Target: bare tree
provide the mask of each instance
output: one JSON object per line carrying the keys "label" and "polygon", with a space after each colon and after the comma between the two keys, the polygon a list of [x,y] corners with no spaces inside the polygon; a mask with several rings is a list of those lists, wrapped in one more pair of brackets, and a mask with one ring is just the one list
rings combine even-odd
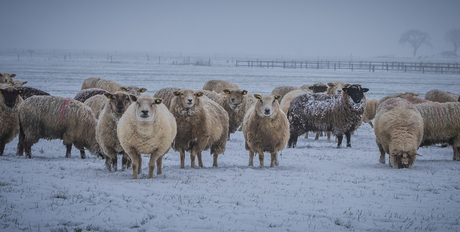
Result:
{"label": "bare tree", "polygon": [[425,44],[431,48],[432,46],[430,40],[431,40],[429,34],[430,33],[423,32],[419,30],[409,30],[405,32],[401,35],[399,42],[399,43],[403,45],[407,43],[411,44],[414,50],[413,51],[414,58],[420,46]]}
{"label": "bare tree", "polygon": [[457,50],[460,46],[460,29],[452,29],[448,31],[447,30],[445,37],[445,41],[449,43],[452,43],[454,47],[454,51],[453,51],[455,56],[457,56]]}

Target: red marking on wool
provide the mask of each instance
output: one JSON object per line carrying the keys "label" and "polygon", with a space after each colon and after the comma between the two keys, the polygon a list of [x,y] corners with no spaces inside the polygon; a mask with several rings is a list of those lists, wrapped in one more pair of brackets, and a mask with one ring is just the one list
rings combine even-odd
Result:
{"label": "red marking on wool", "polygon": [[60,122],[62,122],[65,112],[66,106],[67,108],[68,103],[71,98],[66,98],[64,102],[62,104],[60,108],[59,121]]}
{"label": "red marking on wool", "polygon": [[294,86],[289,86],[288,89],[288,91],[292,91],[293,87]]}
{"label": "red marking on wool", "polygon": [[439,103],[434,102],[436,103],[434,103],[437,109],[437,112],[440,119],[442,120],[443,117],[442,112],[438,104]]}

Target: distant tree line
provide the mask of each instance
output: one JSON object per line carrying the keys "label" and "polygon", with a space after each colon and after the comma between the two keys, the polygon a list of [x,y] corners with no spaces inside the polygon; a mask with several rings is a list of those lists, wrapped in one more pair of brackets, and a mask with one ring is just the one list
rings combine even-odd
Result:
{"label": "distant tree line", "polygon": [[[423,45],[432,48],[431,39],[429,33],[418,30],[411,29],[403,33],[400,38],[399,42],[401,45],[405,45],[407,43],[411,45],[413,49],[413,56],[415,57],[418,49]],[[457,57],[457,51],[460,46],[460,29],[451,29],[445,33],[445,41],[452,44],[454,48],[452,52],[449,55]]]}

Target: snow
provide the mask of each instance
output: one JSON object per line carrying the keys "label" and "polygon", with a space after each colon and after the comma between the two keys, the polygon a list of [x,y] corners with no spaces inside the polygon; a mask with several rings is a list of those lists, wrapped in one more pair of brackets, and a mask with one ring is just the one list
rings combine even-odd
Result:
{"label": "snow", "polygon": [[[334,142],[329,143],[324,136],[317,141],[300,137],[296,148],[284,149],[279,159],[281,166],[272,168],[266,167],[248,167],[249,154],[244,148],[244,135],[239,131],[232,135],[224,155],[220,155],[217,168],[212,168],[212,156],[204,152],[204,168],[191,169],[188,155],[185,169],[180,169],[179,153],[170,150],[163,159],[163,174],[147,180],[149,156],[143,156],[142,174],[138,180],[131,180],[132,170],[109,172],[101,159],[91,155],[83,161],[74,147],[71,158],[65,158],[65,148],[59,140],[41,140],[32,147],[32,159],[15,156],[17,139],[6,145],[4,156],[0,157],[0,231],[7,231],[266,231],[460,231],[460,163],[452,160],[453,154],[451,147],[432,146],[420,148],[414,166],[409,169],[395,169],[386,164],[381,164],[373,130],[368,124],[363,123],[353,136],[353,148],[337,148]],[[370,89],[366,94],[367,99],[379,99],[387,95],[412,91],[423,97],[428,90],[437,89],[458,93],[460,74],[386,72],[382,71],[370,72],[365,71],[230,67],[220,66],[183,66],[124,60],[117,63],[109,63],[103,60],[75,59],[65,61],[36,57],[18,60],[14,57],[0,56],[0,71],[17,74],[16,80],[28,81],[27,85],[62,97],[74,97],[79,91],[83,80],[89,77],[101,77],[121,83],[147,88],[150,95],[163,87],[177,87],[198,90],[209,79],[222,79],[232,82],[252,93],[270,94],[274,87],[284,85],[298,86],[320,82],[326,83],[340,80],[346,83],[357,84]]]}

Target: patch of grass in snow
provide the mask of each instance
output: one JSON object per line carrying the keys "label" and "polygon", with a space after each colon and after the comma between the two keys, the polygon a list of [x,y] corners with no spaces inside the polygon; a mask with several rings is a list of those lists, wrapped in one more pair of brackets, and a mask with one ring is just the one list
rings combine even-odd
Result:
{"label": "patch of grass in snow", "polygon": [[8,186],[9,184],[10,183],[4,182],[0,182],[0,187]]}

